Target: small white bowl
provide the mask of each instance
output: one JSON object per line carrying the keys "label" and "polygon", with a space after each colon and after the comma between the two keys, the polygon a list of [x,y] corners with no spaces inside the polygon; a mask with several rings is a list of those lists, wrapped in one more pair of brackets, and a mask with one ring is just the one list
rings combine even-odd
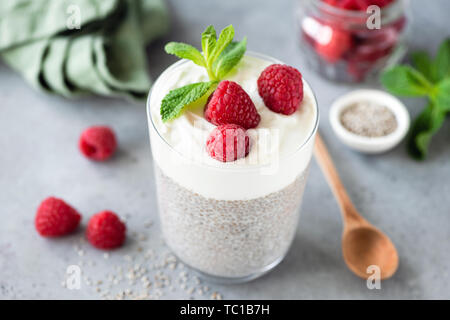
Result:
{"label": "small white bowl", "polygon": [[[331,106],[329,114],[329,119],[333,130],[340,140],[345,144],[351,148],[364,153],[381,153],[389,150],[398,145],[408,132],[410,124],[410,116],[404,104],[398,99],[392,95],[380,90],[366,89],[362,89],[349,92],[335,100]],[[340,115],[343,110],[354,103],[360,101],[372,101],[387,107],[394,113],[397,121],[397,127],[394,132],[382,137],[368,137],[357,135],[344,128],[340,120]]]}

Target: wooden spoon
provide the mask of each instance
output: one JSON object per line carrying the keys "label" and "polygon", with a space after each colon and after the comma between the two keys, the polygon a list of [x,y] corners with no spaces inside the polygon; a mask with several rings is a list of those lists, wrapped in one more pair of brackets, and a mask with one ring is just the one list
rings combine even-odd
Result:
{"label": "wooden spoon", "polygon": [[360,277],[366,279],[370,276],[372,272],[368,272],[367,268],[372,265],[379,266],[381,273],[381,279],[386,279],[392,276],[396,272],[399,261],[397,250],[391,241],[388,236],[372,225],[361,216],[351,201],[339,177],[335,167],[323,141],[319,134],[317,133],[314,154],[339,204],[344,225],[342,239],[342,246],[343,256],[346,263],[350,270]]}

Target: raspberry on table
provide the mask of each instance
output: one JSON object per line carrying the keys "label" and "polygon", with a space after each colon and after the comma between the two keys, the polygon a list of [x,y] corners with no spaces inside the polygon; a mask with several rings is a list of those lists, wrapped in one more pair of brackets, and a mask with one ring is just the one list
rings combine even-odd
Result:
{"label": "raspberry on table", "polygon": [[116,248],[121,246],[125,240],[126,232],[126,226],[113,211],[102,211],[92,216],[89,221],[87,227],[86,236],[89,242],[95,247],[101,249],[111,249]]}
{"label": "raspberry on table", "polygon": [[73,208],[61,199],[53,197],[49,197],[42,201],[36,213],[35,220],[35,228],[41,236],[48,237],[55,237],[65,235],[75,230],[78,226],[82,216]]}
{"label": "raspberry on table", "polygon": [[114,153],[117,148],[117,142],[116,137],[113,130],[106,126],[92,126],[83,131],[79,140],[79,148],[84,155],[88,158],[97,161],[103,161],[109,159]]}
{"label": "raspberry on table", "polygon": [[211,132],[206,143],[206,148],[209,155],[216,160],[224,162],[230,162],[247,156],[249,152],[249,137],[243,127],[233,124],[227,124],[223,125],[220,125]]}
{"label": "raspberry on table", "polygon": [[299,107],[303,99],[303,86],[301,73],[296,69],[287,65],[273,64],[269,66],[262,72],[257,81],[259,94],[268,108],[275,112],[287,115],[294,113]]}
{"label": "raspberry on table", "polygon": [[229,124],[235,124],[247,129],[256,127],[259,123],[261,118],[253,102],[250,97],[238,83],[231,81],[221,81],[217,88],[209,98],[204,111],[205,118],[210,122],[216,125]]}

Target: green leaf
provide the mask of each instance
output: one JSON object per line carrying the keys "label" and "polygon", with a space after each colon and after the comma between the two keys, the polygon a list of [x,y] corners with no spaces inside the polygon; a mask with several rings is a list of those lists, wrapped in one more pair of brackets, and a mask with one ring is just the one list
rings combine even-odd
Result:
{"label": "green leaf", "polygon": [[202,48],[205,59],[208,60],[208,58],[210,54],[213,50],[216,44],[217,37],[216,32],[213,26],[209,25],[202,34],[201,43],[202,41]]}
{"label": "green leaf", "polygon": [[217,81],[212,81],[208,82],[201,82],[187,85],[170,91],[162,100],[160,112],[163,122],[170,120],[179,116],[184,108],[189,105],[194,103],[201,98],[206,94],[211,91],[213,87],[217,84]]}
{"label": "green leaf", "polygon": [[441,44],[436,57],[434,65],[435,67],[435,73],[438,81],[442,80],[450,76],[450,38],[444,40],[442,44]]}
{"label": "green leaf", "polygon": [[419,51],[412,53],[412,60],[413,64],[417,70],[423,74],[430,82],[435,82],[436,78],[434,72],[433,62],[430,57],[428,53],[425,51]]}
{"label": "green leaf", "polygon": [[417,52],[412,55],[413,63],[417,70],[411,67],[402,65],[396,66],[384,72],[381,77],[381,81],[386,88],[394,94],[402,96],[427,96],[430,100],[429,104],[415,120],[412,125],[409,135],[407,144],[409,153],[415,158],[422,160],[426,157],[428,146],[434,134],[440,129],[444,122],[447,112],[450,112],[450,38],[444,40],[439,49],[435,59],[432,61],[429,55],[423,51]]}
{"label": "green leaf", "polygon": [[413,97],[416,96],[424,96],[429,94],[433,89],[432,85],[421,73],[409,66],[395,66],[383,72],[381,77],[381,81],[384,86],[392,93],[396,95]]}
{"label": "green leaf", "polygon": [[433,99],[438,107],[442,110],[448,112],[446,111],[450,111],[450,78],[447,78],[439,83],[436,87],[436,93]]}
{"label": "green leaf", "polygon": [[176,55],[178,57],[183,59],[187,59],[192,61],[196,64],[200,66],[205,67],[206,65],[205,60],[201,53],[194,47],[188,44],[177,42],[169,42],[165,47],[165,51],[170,54]]}
{"label": "green leaf", "polygon": [[247,41],[245,37],[242,41],[238,42],[231,42],[213,63],[213,72],[219,79],[223,79],[231,70],[235,66],[236,66],[244,55],[246,48]]}
{"label": "green leaf", "polygon": [[207,63],[210,67],[212,64],[218,57],[226,47],[230,44],[234,37],[234,27],[231,25],[222,30],[217,40],[216,44],[211,53],[208,57],[207,62]]}
{"label": "green leaf", "polygon": [[409,152],[415,159],[420,160],[424,160],[427,154],[428,146],[430,142],[432,137],[439,129],[442,125],[444,121],[445,117],[445,113],[441,109],[430,103],[415,120],[411,128],[409,135],[407,147]]}

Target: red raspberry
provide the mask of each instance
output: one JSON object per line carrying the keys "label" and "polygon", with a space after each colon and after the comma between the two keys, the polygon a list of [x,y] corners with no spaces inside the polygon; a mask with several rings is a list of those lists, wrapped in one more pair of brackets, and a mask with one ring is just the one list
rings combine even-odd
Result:
{"label": "red raspberry", "polygon": [[274,64],[269,66],[262,72],[257,81],[259,94],[268,108],[275,112],[289,115],[293,113],[298,109],[300,104],[303,99],[303,86],[301,73],[296,69],[286,65]]}
{"label": "red raspberry", "polygon": [[364,11],[371,5],[377,5],[381,8],[382,8],[392,3],[395,0],[322,0],[330,5],[343,9],[347,10]]}
{"label": "red raspberry", "polygon": [[340,3],[340,0],[321,0],[324,2],[332,6],[338,7]]}
{"label": "red raspberry", "polygon": [[348,10],[363,11],[364,11],[367,9],[368,5],[366,0],[341,0],[339,6],[340,8]]}
{"label": "red raspberry", "polygon": [[122,245],[125,239],[126,227],[124,223],[120,220],[116,214],[110,211],[102,211],[92,216],[88,223],[87,231],[86,236],[89,242],[94,246],[100,249],[112,249],[118,247]]}
{"label": "red raspberry", "polygon": [[212,158],[224,162],[230,162],[247,156],[249,152],[249,138],[244,128],[238,125],[232,124],[225,124],[217,127],[211,132],[207,140],[206,145],[207,151]]}
{"label": "red raspberry", "polygon": [[53,237],[65,235],[75,230],[79,224],[82,216],[73,208],[62,200],[54,197],[50,197],[41,202],[35,217],[35,226],[40,235],[46,237]]}
{"label": "red raspberry", "polygon": [[112,129],[108,127],[104,126],[93,126],[83,131],[79,140],[79,147],[82,153],[87,157],[93,160],[99,161],[103,161],[111,157],[115,151],[117,147],[117,143],[115,135]]}
{"label": "red raspberry", "polygon": [[366,4],[366,8],[371,5],[376,5],[380,7],[381,8],[383,8],[391,4],[395,0],[364,0],[364,1]]}
{"label": "red raspberry", "polygon": [[315,48],[317,53],[325,60],[330,63],[335,63],[347,52],[351,49],[352,45],[352,39],[351,34],[345,31],[334,28],[331,28],[332,32],[329,41],[325,44],[319,43],[321,42],[316,42]]}
{"label": "red raspberry", "polygon": [[235,82],[229,81],[221,81],[215,91],[209,98],[204,111],[205,118],[210,122],[216,125],[229,124],[237,124],[247,129],[256,127],[260,121],[260,116],[258,113],[254,104],[249,96],[240,85]]}

